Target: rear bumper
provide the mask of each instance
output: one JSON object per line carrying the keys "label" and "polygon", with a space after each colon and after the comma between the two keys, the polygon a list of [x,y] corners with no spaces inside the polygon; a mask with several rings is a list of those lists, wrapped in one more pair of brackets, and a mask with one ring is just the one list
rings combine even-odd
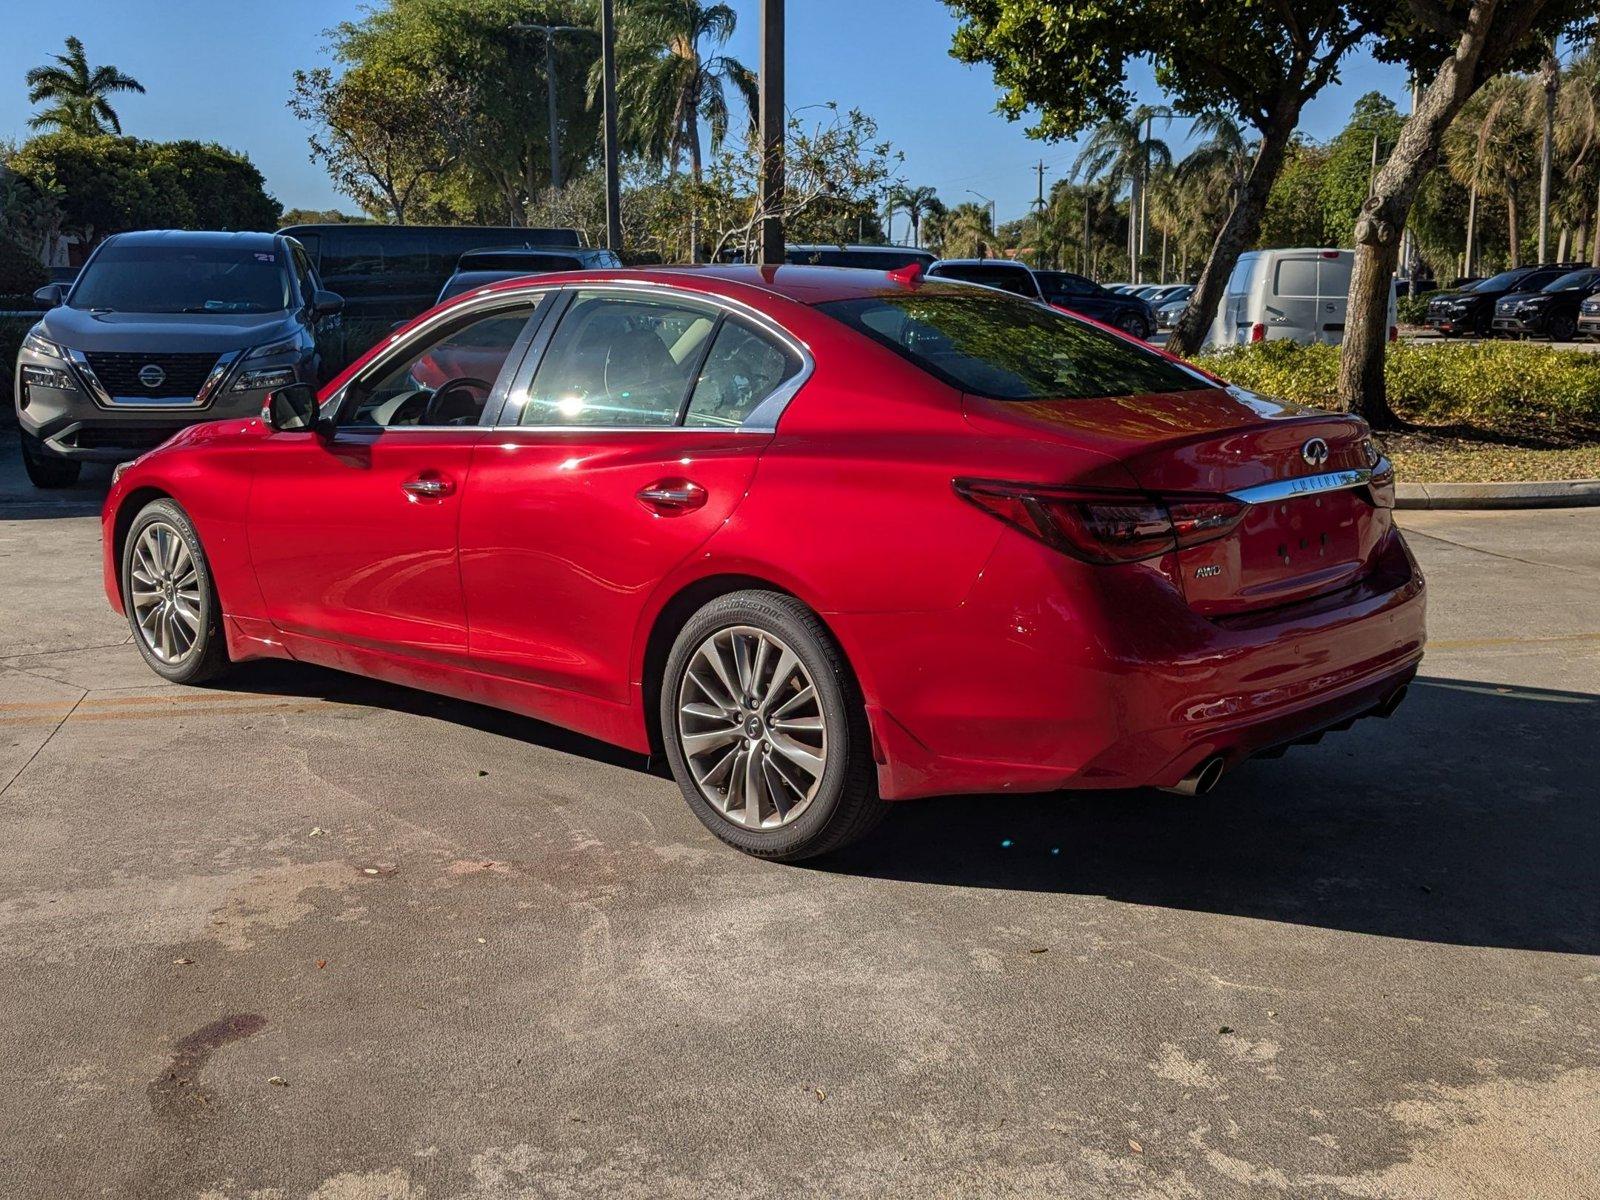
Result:
{"label": "rear bumper", "polygon": [[[894,799],[950,793],[1175,786],[1200,763],[1218,754],[1231,764],[1376,710],[1416,673],[1424,645],[1424,582],[1400,536],[1389,533],[1367,578],[1339,592],[1264,614],[1213,622],[1193,612],[1155,565],[1091,569],[1008,532],[968,600],[955,613],[830,616],[853,660],[871,662],[871,679],[864,676],[883,795]],[[851,650],[854,643],[868,648],[865,659]]]}

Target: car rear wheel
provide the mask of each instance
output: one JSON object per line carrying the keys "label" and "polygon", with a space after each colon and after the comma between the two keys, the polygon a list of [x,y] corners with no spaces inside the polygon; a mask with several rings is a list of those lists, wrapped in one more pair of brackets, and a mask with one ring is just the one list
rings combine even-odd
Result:
{"label": "car rear wheel", "polygon": [[136,516],[124,542],[121,567],[124,603],[136,646],[148,665],[162,677],[180,684],[197,684],[217,676],[229,665],[216,589],[200,540],[184,510],[170,499],[152,501]]}
{"label": "car rear wheel", "polygon": [[668,657],[659,700],[662,737],[671,769],[693,812],[716,836],[750,855],[794,862],[837,850],[870,832],[888,808],[877,792],[865,711],[853,677],[830,633],[816,615],[792,597],[765,591],[740,591],[708,602],[681,630]]}
{"label": "car rear wheel", "polygon": [[30,481],[36,488],[51,489],[68,487],[77,482],[81,471],[81,463],[51,454],[40,439],[22,430],[21,435],[21,452],[25,470]]}
{"label": "car rear wheel", "polygon": [[1116,328],[1125,333],[1142,340],[1147,339],[1149,332],[1148,324],[1140,314],[1133,312],[1125,312],[1118,314],[1114,323]]}

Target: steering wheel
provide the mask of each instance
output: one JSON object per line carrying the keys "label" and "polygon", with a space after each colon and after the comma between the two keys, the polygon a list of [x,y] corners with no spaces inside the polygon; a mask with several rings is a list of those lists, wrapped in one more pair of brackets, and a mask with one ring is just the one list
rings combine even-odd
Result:
{"label": "steering wheel", "polygon": [[[492,384],[477,377],[469,376],[460,376],[449,379],[434,390],[419,421],[420,425],[444,425],[456,423],[462,416],[473,415],[475,423],[492,388]],[[464,401],[467,408],[452,415],[449,410],[450,403],[459,404]],[[469,388],[477,389],[481,395],[475,396],[468,392]]]}

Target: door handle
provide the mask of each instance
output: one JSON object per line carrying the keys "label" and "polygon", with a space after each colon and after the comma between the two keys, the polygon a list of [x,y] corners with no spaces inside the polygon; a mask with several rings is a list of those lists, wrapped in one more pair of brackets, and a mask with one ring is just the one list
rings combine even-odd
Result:
{"label": "door handle", "polygon": [[400,486],[413,500],[424,499],[440,499],[453,494],[455,487],[454,481],[440,476],[424,475],[403,482]]}
{"label": "door handle", "polygon": [[656,482],[642,489],[635,495],[648,508],[663,513],[685,512],[702,507],[707,502],[707,492],[701,485],[686,479],[669,479]]}

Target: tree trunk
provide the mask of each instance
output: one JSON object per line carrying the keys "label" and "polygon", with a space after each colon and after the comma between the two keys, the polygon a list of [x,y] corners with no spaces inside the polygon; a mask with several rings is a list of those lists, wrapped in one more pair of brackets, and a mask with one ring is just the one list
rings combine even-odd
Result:
{"label": "tree trunk", "polygon": [[1355,226],[1356,257],[1350,285],[1338,380],[1338,396],[1345,410],[1362,415],[1375,427],[1393,426],[1395,419],[1386,399],[1384,363],[1388,334],[1389,292],[1398,257],[1401,235],[1420,184],[1437,160],[1443,133],[1480,82],[1479,61],[1494,13],[1494,0],[1478,0],[1473,4],[1453,55],[1445,61],[1402,129],[1393,152],[1374,179],[1371,194],[1363,204]]}
{"label": "tree trunk", "polygon": [[1557,243],[1556,262],[1567,262],[1569,245],[1570,230],[1567,226],[1561,226]]}
{"label": "tree trunk", "polygon": [[1478,186],[1475,178],[1469,192],[1469,202],[1467,220],[1464,264],[1463,275],[1470,278],[1474,273],[1476,224],[1476,214],[1478,195]]}
{"label": "tree trunk", "polygon": [[1258,238],[1270,189],[1281,171],[1287,147],[1298,120],[1300,105],[1290,99],[1281,100],[1262,134],[1261,142],[1247,179],[1216,238],[1199,281],[1178,324],[1166,343],[1168,351],[1184,358],[1197,352],[1212,322],[1227,283],[1241,254]]}
{"label": "tree trunk", "polygon": [[1597,205],[1596,210],[1595,233],[1591,255],[1591,265],[1600,269],[1600,185],[1597,185]]}
{"label": "tree trunk", "polygon": [[1506,195],[1508,236],[1510,247],[1510,268],[1521,267],[1520,224],[1516,192],[1514,187],[1508,189]]}

